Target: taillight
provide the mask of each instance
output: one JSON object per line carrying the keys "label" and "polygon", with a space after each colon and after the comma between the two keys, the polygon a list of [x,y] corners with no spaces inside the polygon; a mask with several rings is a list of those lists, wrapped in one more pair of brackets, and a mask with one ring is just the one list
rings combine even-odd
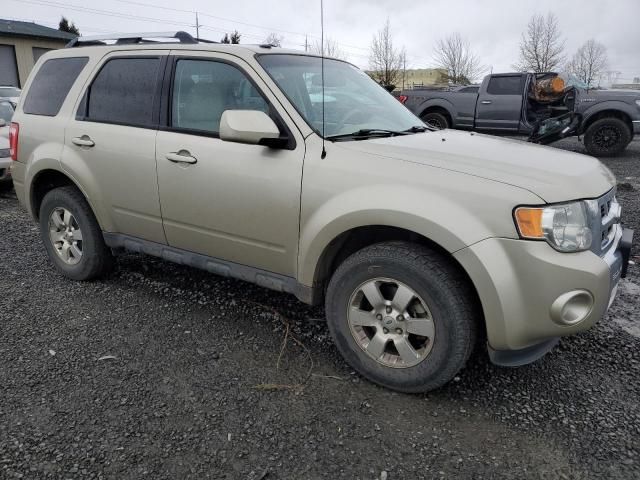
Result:
{"label": "taillight", "polygon": [[10,126],[9,134],[10,152],[11,159],[16,162],[18,158],[18,147],[19,127],[19,123],[12,122]]}
{"label": "taillight", "polygon": [[400,95],[398,98],[398,100],[401,102],[399,103],[405,104],[408,99],[408,96],[404,95]]}

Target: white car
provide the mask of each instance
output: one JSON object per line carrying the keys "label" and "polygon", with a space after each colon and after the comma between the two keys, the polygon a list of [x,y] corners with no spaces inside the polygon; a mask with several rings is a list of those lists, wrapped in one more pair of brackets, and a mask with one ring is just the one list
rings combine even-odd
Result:
{"label": "white car", "polygon": [[22,91],[18,88],[13,86],[0,86],[0,101],[8,101],[12,103],[14,107],[17,106],[18,101]]}
{"label": "white car", "polygon": [[14,108],[11,102],[0,100],[0,191],[11,189],[12,183],[11,174],[9,168],[11,164],[9,138],[9,126],[14,112]]}

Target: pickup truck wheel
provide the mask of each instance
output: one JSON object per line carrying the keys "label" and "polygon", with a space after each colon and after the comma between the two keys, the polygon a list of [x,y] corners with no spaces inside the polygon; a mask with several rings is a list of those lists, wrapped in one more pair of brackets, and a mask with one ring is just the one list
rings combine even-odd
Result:
{"label": "pickup truck wheel", "polygon": [[450,127],[448,120],[445,115],[435,112],[428,112],[430,113],[422,114],[421,118],[423,122],[430,126],[439,130],[446,129]]}
{"label": "pickup truck wheel", "polygon": [[350,365],[363,376],[376,383],[394,390],[411,393],[433,390],[450,381],[466,363],[475,343],[476,331],[479,321],[473,293],[466,280],[448,258],[437,252],[421,245],[404,242],[388,242],[374,245],[359,251],[348,258],[338,267],[329,284],[326,299],[326,312],[329,328],[339,351]]}
{"label": "pickup truck wheel", "polygon": [[39,219],[41,236],[49,257],[58,271],[68,278],[81,281],[94,279],[110,271],[113,265],[113,257],[109,248],[105,245],[101,230],[90,207],[82,194],[74,187],[60,187],[52,190],[45,195],[40,208]]}
{"label": "pickup truck wheel", "polygon": [[612,117],[610,118],[604,118],[596,121],[587,128],[584,139],[587,151],[592,155],[599,157],[606,157],[618,155],[625,149],[632,139],[631,131],[624,121],[617,118]]}

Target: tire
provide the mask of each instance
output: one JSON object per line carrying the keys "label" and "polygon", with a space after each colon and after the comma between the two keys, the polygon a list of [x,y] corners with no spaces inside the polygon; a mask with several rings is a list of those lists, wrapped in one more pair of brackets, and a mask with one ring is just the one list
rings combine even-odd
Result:
{"label": "tire", "polygon": [[[404,242],[388,242],[374,245],[354,253],[341,264],[331,278],[327,291],[325,308],[329,328],[338,349],[348,364],[370,381],[391,389],[407,393],[425,392],[441,387],[452,379],[466,363],[475,345],[478,326],[482,321],[475,293],[462,273],[443,254],[421,245]],[[376,293],[381,293],[387,305],[386,316],[376,315],[376,308],[369,312],[374,303],[369,301],[369,297],[375,297]],[[395,322],[391,322],[398,311],[395,305],[404,303],[398,297],[410,298],[403,293],[407,288],[415,294],[404,314],[397,315]],[[408,342],[414,350],[407,363],[400,351],[407,353],[406,347],[399,348]],[[385,341],[384,353],[377,356],[376,345]],[[372,281],[379,282],[375,291],[370,289]],[[418,331],[424,335],[415,335],[409,331]],[[389,333],[385,333],[385,325],[389,325]],[[367,326],[356,326],[360,322]],[[432,325],[428,328],[429,317]],[[421,360],[417,355],[422,351]]]}
{"label": "tire", "polygon": [[617,155],[623,152],[632,139],[631,131],[628,126],[623,120],[613,117],[599,119],[587,128],[584,138],[585,146],[589,154],[598,157],[608,157]]}
{"label": "tire", "polygon": [[422,114],[421,118],[423,122],[430,126],[439,130],[450,128],[449,122],[446,116],[440,113],[436,112],[428,112],[430,113]]}
{"label": "tire", "polygon": [[[112,269],[114,261],[111,251],[105,244],[102,232],[94,215],[84,196],[75,187],[70,186],[53,189],[47,193],[42,202],[39,215],[40,233],[49,257],[58,271],[68,278],[79,281],[85,281],[97,278],[107,273]],[[65,241],[69,247],[64,248]],[[75,244],[75,249],[70,246]],[[66,217],[66,211],[70,216]],[[61,227],[60,221],[64,222]],[[61,239],[66,235],[65,240]]]}

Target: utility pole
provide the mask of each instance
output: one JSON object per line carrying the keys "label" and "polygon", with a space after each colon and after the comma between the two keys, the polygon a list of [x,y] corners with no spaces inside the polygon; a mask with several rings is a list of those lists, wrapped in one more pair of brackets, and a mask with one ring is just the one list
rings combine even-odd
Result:
{"label": "utility pole", "polygon": [[305,35],[305,42],[304,46],[305,48],[305,52],[308,52],[308,46],[309,48],[308,40],[308,36]]}
{"label": "utility pole", "polygon": [[196,38],[198,39],[200,38],[199,33],[199,28],[200,26],[198,17],[198,13],[196,10],[195,14],[196,18]]}

